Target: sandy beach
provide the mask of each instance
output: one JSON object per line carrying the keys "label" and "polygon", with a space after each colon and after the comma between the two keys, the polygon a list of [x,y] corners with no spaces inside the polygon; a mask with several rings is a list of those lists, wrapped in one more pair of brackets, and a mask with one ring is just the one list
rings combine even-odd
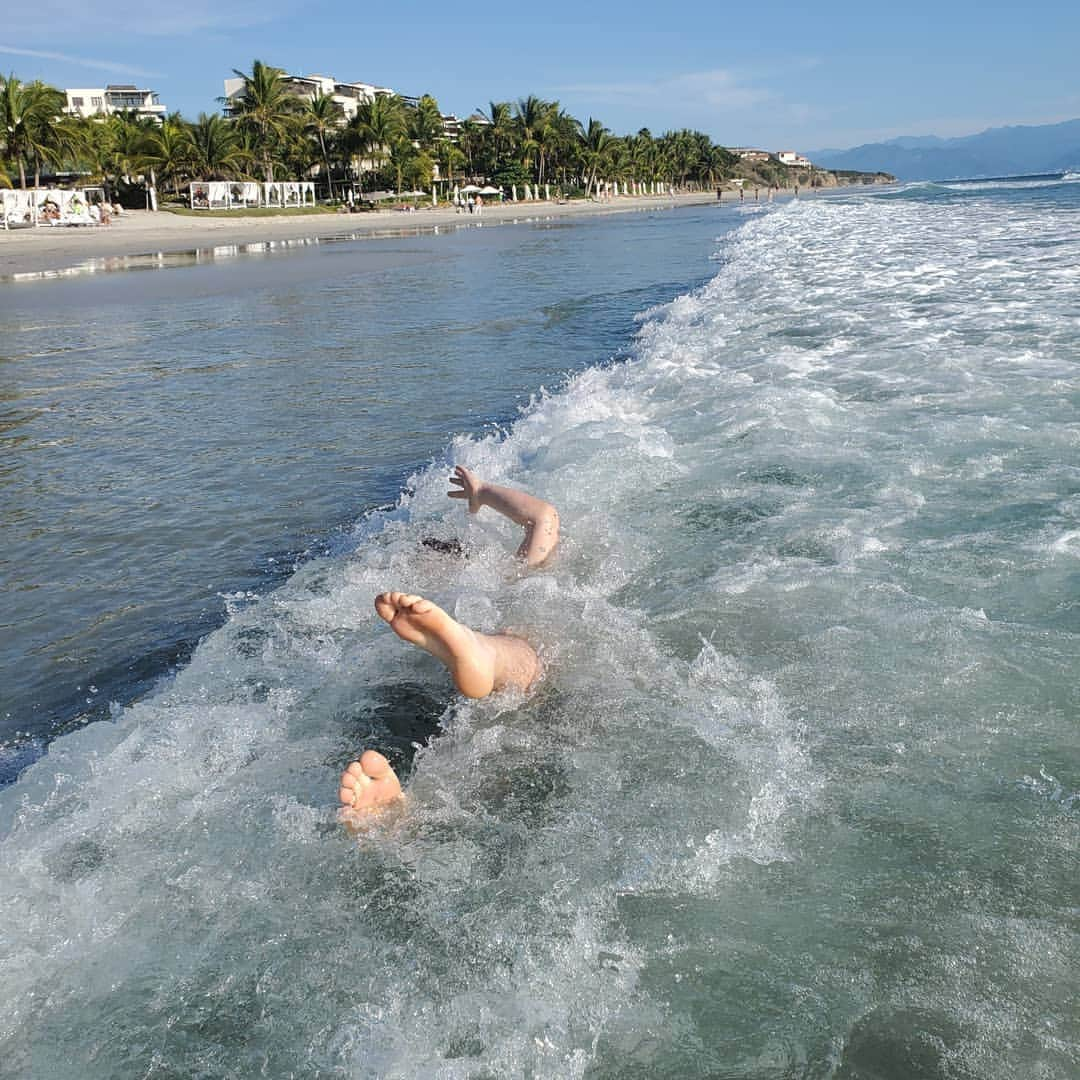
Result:
{"label": "sandy beach", "polygon": [[525,223],[569,217],[672,208],[677,206],[716,203],[715,191],[648,197],[619,197],[603,202],[574,201],[569,203],[541,202],[485,205],[481,216],[459,213],[452,207],[429,208],[412,212],[381,210],[367,213],[245,218],[181,216],[167,212],[128,211],[110,225],[90,228],[39,228],[0,231],[0,278],[16,280],[66,274],[97,263],[203,249],[270,243],[300,243],[326,237],[363,237],[413,234],[439,228],[477,227],[489,223]]}

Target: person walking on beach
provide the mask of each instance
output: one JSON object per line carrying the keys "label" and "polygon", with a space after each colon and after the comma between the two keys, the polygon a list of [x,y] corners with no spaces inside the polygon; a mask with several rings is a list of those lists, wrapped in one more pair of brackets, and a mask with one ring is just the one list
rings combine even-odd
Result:
{"label": "person walking on beach", "polygon": [[[380,593],[375,599],[375,610],[399,637],[436,657],[447,669],[460,693],[477,699],[508,686],[528,690],[538,677],[542,666],[535,650],[525,639],[509,633],[485,634],[465,626],[428,599],[396,591]],[[525,528],[525,537],[516,554],[530,569],[548,561],[559,543],[559,515],[553,505],[520,490],[483,482],[464,466],[457,466],[450,481],[456,488],[446,494],[451,498],[467,500],[469,513],[478,513],[484,506],[492,509]],[[375,750],[367,750],[344,770],[339,783],[340,819],[348,826],[359,824],[359,816],[396,801],[402,796],[400,782],[386,758]]]}

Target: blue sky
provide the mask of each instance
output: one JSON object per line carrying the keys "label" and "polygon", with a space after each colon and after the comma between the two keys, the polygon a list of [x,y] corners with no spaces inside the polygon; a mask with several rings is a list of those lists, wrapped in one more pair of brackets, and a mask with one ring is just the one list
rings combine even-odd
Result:
{"label": "blue sky", "polygon": [[725,144],[801,149],[844,147],[904,134],[962,135],[1000,124],[1049,122],[1080,117],[1080,81],[1075,50],[1080,42],[1080,5],[1053,2],[1028,9],[991,0],[896,4],[755,2],[612,2],[547,4],[517,0],[502,5],[357,3],[317,4],[295,0],[191,0],[143,7],[58,0],[33,0],[6,8],[0,24],[0,69],[26,80],[38,77],[61,87],[131,82],[157,90],[164,104],[190,117],[217,109],[223,79],[257,58],[294,73],[327,73],[342,80],[374,82],[408,94],[433,93],[444,110],[463,116],[492,100],[513,100],[531,93],[559,101],[580,120],[595,115],[619,135],[646,125],[655,133],[683,126],[701,129]]}

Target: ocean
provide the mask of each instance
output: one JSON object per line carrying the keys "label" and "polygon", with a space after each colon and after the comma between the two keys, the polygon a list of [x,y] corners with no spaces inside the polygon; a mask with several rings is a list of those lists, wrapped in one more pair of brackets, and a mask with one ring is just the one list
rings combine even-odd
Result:
{"label": "ocean", "polygon": [[[0,851],[0,1075],[26,1077],[678,1078],[889,1080],[1066,1080],[1080,1073],[1077,668],[1080,614],[1080,182],[1046,177],[841,192],[770,205],[689,209],[155,261],[138,270],[0,285],[2,572]],[[535,642],[546,668],[536,690],[464,701],[435,660],[401,643],[371,610],[381,589],[421,592],[479,630],[510,627]],[[556,503],[564,541],[550,568],[521,573],[511,524],[445,498],[452,463]],[[384,750],[406,782],[408,803],[353,839],[334,822],[337,773],[365,746]],[[422,545],[425,537],[462,540],[468,558],[447,557]]]}

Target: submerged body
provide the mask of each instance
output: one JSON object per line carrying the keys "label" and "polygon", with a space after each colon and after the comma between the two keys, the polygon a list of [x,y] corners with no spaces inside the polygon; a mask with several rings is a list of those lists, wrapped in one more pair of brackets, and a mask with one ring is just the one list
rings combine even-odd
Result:
{"label": "submerged body", "polygon": [[[378,594],[374,609],[399,637],[438,658],[449,671],[458,690],[468,698],[482,698],[509,685],[526,691],[536,680],[541,666],[536,651],[522,638],[508,633],[486,634],[465,626],[431,601],[419,596],[395,591]],[[553,553],[558,543],[559,517],[553,505],[519,490],[483,482],[468,469],[458,465],[450,482],[459,488],[447,493],[452,498],[468,499],[469,513],[476,513],[486,505],[524,527],[526,536],[516,554],[530,567],[542,565]],[[344,813],[377,809],[401,797],[401,785],[385,757],[370,749],[343,772],[338,789]]]}

